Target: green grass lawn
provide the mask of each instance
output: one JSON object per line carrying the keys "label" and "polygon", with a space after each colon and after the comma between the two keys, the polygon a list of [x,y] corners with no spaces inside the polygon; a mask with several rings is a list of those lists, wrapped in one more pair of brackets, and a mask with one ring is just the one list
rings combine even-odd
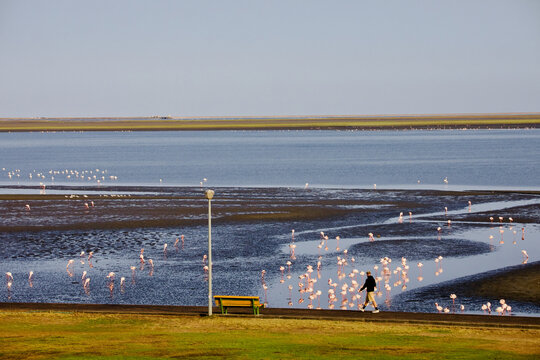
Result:
{"label": "green grass lawn", "polygon": [[252,359],[268,358],[291,359],[360,359],[531,359],[540,357],[540,330],[533,329],[481,327],[415,325],[353,321],[279,319],[249,316],[241,317],[211,317],[146,315],[134,314],[98,314],[86,313],[2,311],[0,315],[0,359],[92,359],[97,358],[120,359],[173,358],[229,358]]}

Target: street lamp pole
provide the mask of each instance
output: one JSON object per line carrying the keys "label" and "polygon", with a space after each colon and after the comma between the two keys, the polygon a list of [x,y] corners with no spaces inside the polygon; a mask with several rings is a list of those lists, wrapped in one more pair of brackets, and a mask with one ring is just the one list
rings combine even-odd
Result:
{"label": "street lamp pole", "polygon": [[212,314],[212,256],[211,233],[211,201],[214,195],[214,191],[209,189],[210,190],[206,190],[205,195],[208,200],[208,315],[211,316]]}

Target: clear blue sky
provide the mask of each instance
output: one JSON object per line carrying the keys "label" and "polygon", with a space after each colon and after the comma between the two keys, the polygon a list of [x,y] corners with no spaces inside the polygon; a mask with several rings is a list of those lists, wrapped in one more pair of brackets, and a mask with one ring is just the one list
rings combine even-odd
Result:
{"label": "clear blue sky", "polygon": [[66,0],[42,1],[0,0],[0,117],[33,116],[134,116],[142,115],[211,116],[448,113],[515,112],[540,112],[540,0],[485,0],[441,1],[429,0],[339,1],[317,0],[257,1],[214,1]]}

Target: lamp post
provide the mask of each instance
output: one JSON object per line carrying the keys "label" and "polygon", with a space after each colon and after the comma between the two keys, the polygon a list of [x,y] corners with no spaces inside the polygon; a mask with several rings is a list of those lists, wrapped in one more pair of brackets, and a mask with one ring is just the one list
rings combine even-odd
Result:
{"label": "lamp post", "polygon": [[214,191],[209,189],[205,191],[205,196],[208,200],[208,315],[211,316],[212,314],[212,257],[211,234],[211,201],[214,195]]}

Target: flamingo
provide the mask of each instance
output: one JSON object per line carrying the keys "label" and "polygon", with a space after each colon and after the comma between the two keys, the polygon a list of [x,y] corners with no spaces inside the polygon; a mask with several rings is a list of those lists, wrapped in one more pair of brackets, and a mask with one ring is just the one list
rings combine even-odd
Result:
{"label": "flamingo", "polygon": [[30,211],[30,209],[31,209],[29,204],[26,204],[25,207],[26,211]]}
{"label": "flamingo", "polygon": [[90,281],[90,278],[86,278],[86,280],[84,282],[83,287],[87,289],[88,289]]}
{"label": "flamingo", "polygon": [[457,298],[456,294],[451,294],[450,297],[452,299],[453,305],[452,303],[452,308],[454,308],[455,303],[455,299]]}

